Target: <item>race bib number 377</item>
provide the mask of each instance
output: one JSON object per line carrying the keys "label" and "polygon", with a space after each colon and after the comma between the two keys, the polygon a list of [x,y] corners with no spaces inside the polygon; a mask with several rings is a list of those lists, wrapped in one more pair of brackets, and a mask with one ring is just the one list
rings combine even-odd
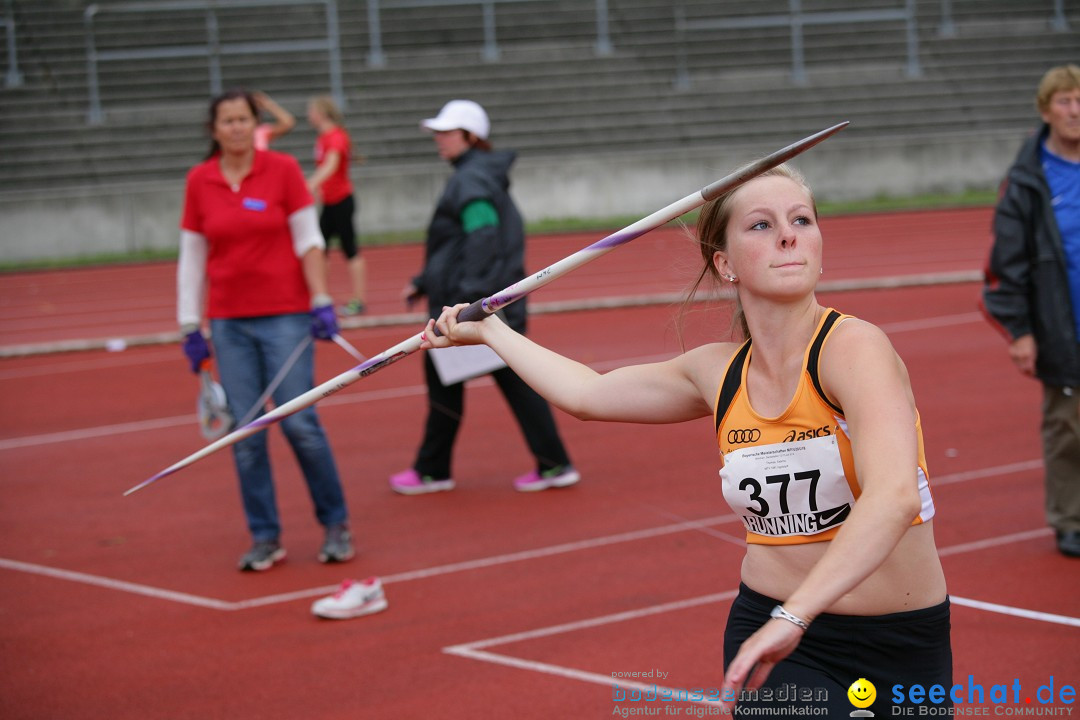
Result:
{"label": "race bib number 377", "polygon": [[748,531],[761,535],[777,537],[818,534],[844,523],[855,500],[845,477],[836,435],[800,441],[744,448],[725,454],[725,466],[720,471],[725,499],[736,513],[740,515]]}

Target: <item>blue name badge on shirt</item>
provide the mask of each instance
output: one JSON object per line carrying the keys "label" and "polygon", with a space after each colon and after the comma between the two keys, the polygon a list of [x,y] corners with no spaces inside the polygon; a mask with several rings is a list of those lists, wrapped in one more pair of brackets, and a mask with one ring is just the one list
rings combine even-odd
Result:
{"label": "blue name badge on shirt", "polygon": [[262,212],[261,211],[266,211],[267,205],[266,201],[252,198],[243,198],[242,203],[244,208],[250,210]]}

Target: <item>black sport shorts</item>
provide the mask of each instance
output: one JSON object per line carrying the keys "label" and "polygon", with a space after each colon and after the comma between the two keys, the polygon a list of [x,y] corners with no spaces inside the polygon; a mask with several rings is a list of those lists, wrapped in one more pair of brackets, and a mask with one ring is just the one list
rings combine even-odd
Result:
{"label": "black sport shorts", "polygon": [[353,218],[355,211],[355,203],[354,196],[350,195],[340,202],[330,205],[324,205],[320,215],[320,229],[328,244],[333,236],[338,238],[344,255],[349,259],[355,257],[359,252],[359,247],[356,240]]}
{"label": "black sport shorts", "polygon": [[[769,717],[768,708],[794,708],[827,707],[828,711],[814,714],[826,717],[848,717],[858,709],[848,698],[848,689],[859,679],[870,680],[876,691],[876,699],[868,709],[878,718],[892,717],[894,706],[911,706],[909,689],[918,684],[927,692],[936,684],[944,691],[934,694],[941,702],[934,703],[927,697],[922,698],[922,707],[951,708],[952,658],[950,635],[950,604],[947,597],[941,604],[924,609],[874,616],[822,614],[815,619],[793,653],[776,665],[764,683],[769,693],[758,692],[757,700],[746,698],[736,705],[736,715],[747,717]],[[731,608],[724,636],[724,657],[725,671],[744,641],[770,618],[770,612],[780,601],[758,593],[740,583],[740,591]],[[902,702],[893,702],[896,696],[904,697]]]}

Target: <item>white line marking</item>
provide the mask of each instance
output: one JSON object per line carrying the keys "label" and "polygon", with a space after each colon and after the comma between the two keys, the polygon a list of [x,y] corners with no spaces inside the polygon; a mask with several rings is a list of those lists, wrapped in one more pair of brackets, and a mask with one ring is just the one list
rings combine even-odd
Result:
{"label": "white line marking", "polygon": [[[676,697],[681,690],[658,685],[644,684],[573,668],[519,658],[508,655],[490,652],[482,649],[601,626],[723,601],[735,597],[739,591],[733,590],[726,592],[662,604],[603,616],[445,647],[444,653],[466,658],[610,687],[614,685],[645,691],[670,692]],[[960,606],[1027,619],[1076,627],[1080,627],[1080,618],[1076,618],[974,600],[950,595],[950,602]],[[707,700],[685,700],[715,706],[715,702]]]}
{"label": "white line marking", "polygon": [[735,597],[738,593],[738,589],[670,602],[548,627],[501,636],[467,643],[452,647],[475,649],[486,648],[577,631],[610,624],[627,621],[723,601]]}
{"label": "white line marking", "polygon": [[964,598],[950,596],[951,603],[976,609],[1045,622],[1059,624],[1076,627],[1080,627],[1080,618],[1071,617],[1019,608]]}
{"label": "white line marking", "polygon": [[189,424],[194,425],[197,421],[197,415],[187,415],[124,423],[75,430],[12,438],[0,440],[0,450],[8,450],[54,443],[69,442],[142,431],[155,430]]}
{"label": "white line marking", "polygon": [[[656,692],[659,697],[682,698],[690,691],[684,689],[678,689],[656,684],[646,684],[622,678],[617,678],[572,668],[518,658],[508,655],[470,649],[462,646],[442,649],[444,653],[480,661],[601,685],[614,689],[615,684],[620,689],[637,690],[642,693]],[[719,707],[719,700],[692,700],[687,698],[672,701],[692,703]]]}
{"label": "white line marking", "polygon": [[[475,660],[505,666],[611,687],[617,681],[611,677],[572,668],[516,658],[512,656],[482,651],[474,650],[467,646],[454,646],[442,649],[444,653]],[[625,682],[625,687],[646,691],[649,687],[633,681],[625,681],[620,678],[618,682]]]}
{"label": "white line marking", "polygon": [[1017,543],[1032,539],[1051,535],[1053,531],[1049,528],[1042,528],[1038,529],[1008,535],[955,545],[940,549],[938,554],[942,557],[979,550],[1006,544]]}
{"label": "white line marking", "polygon": [[142,353],[124,356],[114,353],[109,356],[81,357],[73,361],[55,362],[45,364],[37,363],[23,367],[0,370],[0,381],[40,376],[56,376],[62,373],[73,373],[99,369],[111,369],[133,365],[145,366],[151,363],[169,363],[180,367],[184,361],[180,355],[173,352],[160,351],[156,353]]}
{"label": "white line marking", "polygon": [[[694,530],[711,525],[736,521],[734,514],[594,538],[524,551],[415,570],[382,577],[384,584],[404,582],[534,559]],[[165,599],[180,603],[228,611],[246,609],[287,602],[328,593],[336,589],[337,585],[320,587],[232,602],[217,600],[189,594],[170,591],[89,574],[58,569],[40,565],[0,558],[0,567],[18,571]]]}
{"label": "white line marking", "polygon": [[[703,531],[710,526],[736,521],[735,515],[725,515],[551,546],[400,573],[383,577],[384,584],[405,582],[562,554],[689,531]],[[18,571],[97,586],[192,605],[225,611],[243,610],[294,601],[326,594],[336,589],[336,585],[317,587],[234,602],[230,602],[72,571],[0,558],[0,567]],[[938,552],[944,556],[1042,537],[1051,533],[1048,528],[1034,530],[947,547]]]}
{"label": "white line marking", "polygon": [[925,330],[979,322],[980,323],[986,322],[985,318],[978,312],[924,318],[908,321],[901,321],[883,324],[878,327],[887,334],[894,334],[904,332]]}
{"label": "white line marking", "polygon": [[340,585],[332,585],[315,588],[311,588],[292,592],[260,597],[234,603],[236,609],[247,609],[289,602],[307,598],[326,595],[337,590]]}
{"label": "white line marking", "polygon": [[[668,535],[691,530],[711,534],[709,527],[737,521],[736,515],[730,514],[561,544],[399,573],[383,577],[384,584],[405,582],[507,564]],[[334,590],[337,586],[325,586],[232,602],[218,600],[77,572],[1,558],[0,567],[169,600],[180,603],[227,611],[247,609],[288,602],[326,594]],[[1048,528],[1033,530],[946,547],[938,551],[940,555],[947,556],[1045,536],[1051,532]],[[1041,460],[946,476],[951,483],[1011,472],[1019,465],[1026,467]]]}
{"label": "white line marking", "polygon": [[[382,577],[384,585],[409,581],[540,558],[622,543],[658,537],[681,532],[700,529],[713,525],[737,521],[736,516],[730,514],[701,520],[686,522],[567,543],[530,550],[449,564],[419,570],[409,571]],[[289,601],[324,594],[335,587],[317,588],[258,598],[237,603],[244,607],[255,607]]]}
{"label": "white line marking", "polygon": [[955,473],[938,477],[931,477],[930,484],[932,488],[938,486],[998,475],[1018,473],[1040,468],[1044,465],[1042,459],[1035,459],[982,469]]}
{"label": "white line marking", "polygon": [[[46,444],[76,441],[108,436],[128,434],[134,432],[155,430],[189,424],[194,426],[198,421],[196,414],[190,414],[163,418],[108,425],[69,431],[11,438],[0,441],[0,451]],[[426,393],[426,386],[415,385],[399,388],[365,392],[327,398],[321,402],[321,406],[343,405],[379,401]]]}
{"label": "white line marking", "polygon": [[[138,421],[0,440],[0,451],[49,444],[77,441],[144,431],[156,430],[197,423],[197,417],[193,414]],[[321,401],[321,406],[329,406],[370,402],[416,395],[427,392],[423,386],[413,385],[394,389],[337,395]],[[943,327],[983,320],[979,313],[966,313],[881,325],[881,329],[887,333],[895,333]],[[678,354],[674,352],[634,358],[608,360],[590,364],[594,369],[603,370],[627,365],[668,360]],[[473,381],[477,384],[493,385],[489,377]]]}
{"label": "white line marking", "polygon": [[234,610],[234,603],[198,596],[187,593],[166,590],[145,585],[112,579],[85,573],[65,570],[34,564],[0,558],[0,567],[36,575],[44,576],[161,599],[218,610]]}
{"label": "white line marking", "polygon": [[[745,534],[738,534],[726,533],[706,527],[697,528],[697,531],[741,548],[745,546]],[[642,504],[647,508],[670,520],[685,522],[689,522],[688,518],[686,518],[680,515],[652,505]],[[740,524],[739,529],[743,528]]]}
{"label": "white line marking", "polygon": [[[654,684],[646,684],[624,678],[618,678],[573,668],[519,658],[480,649],[586,629],[724,601],[733,598],[738,594],[738,589],[724,592],[656,605],[554,626],[446,647],[442,651],[447,654],[500,665],[611,687],[616,684],[621,688],[669,693],[673,698],[683,694],[683,690]],[[716,701],[704,700],[684,700],[688,702],[716,706]]]}
{"label": "white line marking", "polygon": [[[934,273],[821,281],[816,288],[819,293],[838,292],[871,289],[893,289],[931,285],[974,283],[983,281],[983,273],[978,270],[961,270]],[[109,338],[70,339],[4,346],[0,346],[0,358],[5,358],[54,353],[105,349],[109,341],[119,339],[128,347],[177,343],[181,339],[178,332],[164,332]],[[600,309],[612,309],[650,305],[672,305],[682,302],[684,294],[665,292],[630,296],[594,297],[562,301],[534,302],[530,307],[531,314],[537,315]],[[420,325],[427,319],[424,313],[402,313],[343,319],[340,324],[343,329]],[[699,302],[723,300],[731,296],[730,292],[720,291],[708,297],[701,295]]]}

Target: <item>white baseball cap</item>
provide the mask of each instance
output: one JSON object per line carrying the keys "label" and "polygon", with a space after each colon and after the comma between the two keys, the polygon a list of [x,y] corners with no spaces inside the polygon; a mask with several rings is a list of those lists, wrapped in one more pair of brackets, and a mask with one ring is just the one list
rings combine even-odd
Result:
{"label": "white baseball cap", "polygon": [[459,129],[467,131],[481,139],[486,140],[490,130],[490,122],[486,112],[478,103],[470,100],[451,100],[444,105],[437,117],[423,120],[420,124],[422,128],[432,131],[445,131]]}

